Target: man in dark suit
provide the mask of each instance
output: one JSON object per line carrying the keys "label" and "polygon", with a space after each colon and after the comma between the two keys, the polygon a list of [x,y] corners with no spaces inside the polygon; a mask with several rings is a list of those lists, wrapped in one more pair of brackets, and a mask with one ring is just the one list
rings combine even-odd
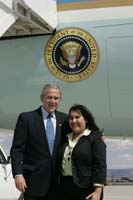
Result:
{"label": "man in dark suit", "polygon": [[[42,105],[36,110],[28,112],[21,113],[18,118],[17,123],[15,128],[13,141],[11,149],[11,155],[12,171],[17,189],[23,193],[24,193],[24,200],[51,200],[55,199],[56,172],[56,160],[58,151],[61,141],[61,132],[65,123],[67,116],[65,113],[57,111],[61,98],[62,93],[59,87],[55,85],[48,84],[43,87],[41,95],[41,99]],[[46,129],[47,123],[49,113],[51,113],[51,119],[53,127],[54,137],[50,142],[53,143],[53,148],[52,152],[50,151],[49,140]],[[64,131],[67,132],[66,127]]]}

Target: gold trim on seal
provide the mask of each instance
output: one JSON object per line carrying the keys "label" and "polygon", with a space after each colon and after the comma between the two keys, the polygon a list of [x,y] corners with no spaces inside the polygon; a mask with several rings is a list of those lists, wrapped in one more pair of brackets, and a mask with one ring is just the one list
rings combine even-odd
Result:
{"label": "gold trim on seal", "polygon": [[62,80],[68,82],[74,82],[83,80],[89,77],[96,69],[98,64],[99,58],[99,51],[98,46],[94,38],[86,31],[80,28],[73,27],[69,27],[60,30],[53,36],[50,38],[46,46],[46,48],[44,54],[45,60],[49,70],[57,77]]}

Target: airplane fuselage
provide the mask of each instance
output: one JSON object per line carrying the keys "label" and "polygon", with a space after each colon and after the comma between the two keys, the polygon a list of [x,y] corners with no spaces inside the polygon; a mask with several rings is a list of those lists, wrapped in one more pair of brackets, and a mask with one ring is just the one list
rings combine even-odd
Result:
{"label": "airplane fuselage", "polygon": [[[40,105],[40,93],[43,85],[50,82],[55,83],[61,86],[63,93],[63,98],[60,107],[62,111],[68,112],[69,107],[75,103],[85,104],[93,113],[100,128],[103,129],[106,135],[115,136],[133,136],[132,126],[133,116],[132,101],[133,103],[133,81],[132,77],[133,71],[133,60],[132,56],[133,48],[133,17],[132,13],[133,7],[128,5],[117,7],[95,8],[93,1],[89,4],[94,7],[90,8],[88,2],[76,3],[72,1],[68,4],[64,1],[62,4],[59,0],[58,9],[58,25],[54,34],[28,37],[20,37],[12,39],[7,38],[0,41],[0,67],[1,71],[0,76],[0,92],[1,96],[0,105],[0,128],[14,129],[15,124],[19,113],[25,111],[35,109]],[[71,51],[75,46],[77,53],[71,53],[65,52],[71,44]]]}

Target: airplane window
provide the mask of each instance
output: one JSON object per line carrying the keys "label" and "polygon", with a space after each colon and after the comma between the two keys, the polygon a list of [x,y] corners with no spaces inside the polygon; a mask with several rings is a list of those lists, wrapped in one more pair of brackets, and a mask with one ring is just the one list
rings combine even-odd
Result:
{"label": "airplane window", "polygon": [[5,164],[6,163],[6,159],[1,150],[0,148],[0,164]]}

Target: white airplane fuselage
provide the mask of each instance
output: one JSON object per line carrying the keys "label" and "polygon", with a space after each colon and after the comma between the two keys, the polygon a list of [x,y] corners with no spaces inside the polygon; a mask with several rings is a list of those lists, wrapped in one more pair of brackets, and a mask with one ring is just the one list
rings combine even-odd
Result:
{"label": "white airplane fuselage", "polygon": [[[100,128],[103,129],[106,135],[115,136],[133,136],[133,130],[132,126],[133,118],[133,111],[132,107],[133,97],[133,80],[132,76],[133,72],[133,58],[132,54],[133,50],[133,5],[127,6],[99,8],[95,8],[83,7],[83,4],[77,8],[73,2],[73,9],[67,9],[67,3],[64,8],[62,4],[58,4],[58,24],[54,34],[28,37],[15,37],[14,39],[8,38],[0,40],[0,92],[1,96],[0,105],[0,127],[7,129],[14,129],[17,117],[20,112],[36,109],[40,104],[40,93],[44,84],[49,83],[55,83],[61,86],[63,93],[62,101],[60,106],[60,110],[67,112],[70,106],[75,103],[85,104],[93,113]],[[69,80],[51,72],[46,59],[47,46],[52,37],[56,37],[61,30],[65,32],[66,29],[73,29],[71,28],[80,29],[87,32],[91,36],[92,36],[97,45],[98,51],[96,67],[94,71],[87,77],[76,80]],[[84,61],[84,56],[80,54],[78,65]],[[65,65],[68,61],[66,61],[62,54],[59,58]],[[59,37],[65,37],[63,35]]]}

